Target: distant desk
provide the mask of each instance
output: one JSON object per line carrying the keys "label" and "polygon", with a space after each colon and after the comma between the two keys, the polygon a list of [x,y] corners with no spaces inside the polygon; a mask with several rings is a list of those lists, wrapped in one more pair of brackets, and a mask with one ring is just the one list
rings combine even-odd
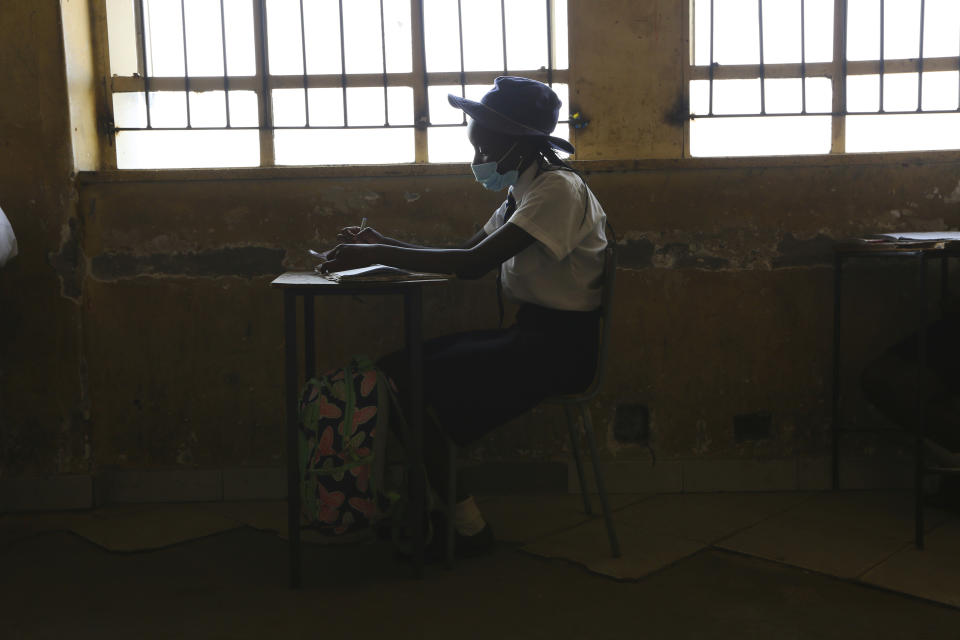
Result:
{"label": "distant desk", "polygon": [[[412,524],[415,553],[414,560],[416,575],[422,574],[424,544],[422,527],[423,521],[425,481],[422,462],[422,430],[423,408],[422,368],[422,288],[445,283],[447,279],[342,284],[330,281],[311,272],[287,272],[272,281],[271,286],[283,289],[284,298],[285,384],[288,502],[288,525],[290,540],[290,584],[294,589],[301,585],[300,532],[301,489],[298,465],[298,411],[299,395],[303,382],[316,374],[316,357],[314,296],[337,295],[402,295],[404,300],[405,347],[409,356],[410,377],[409,422],[411,429],[411,441],[407,449],[411,472],[409,486],[413,518]],[[304,379],[298,376],[296,297],[303,297],[304,345]]]}
{"label": "distant desk", "polygon": [[[840,402],[841,380],[841,337],[842,273],[844,262],[849,259],[876,259],[888,261],[911,260],[916,271],[918,346],[918,372],[922,372],[926,363],[927,351],[926,337],[927,315],[927,265],[930,260],[940,260],[941,271],[940,284],[941,301],[945,300],[948,292],[948,266],[950,257],[960,257],[960,241],[937,242],[893,242],[841,243],[834,248],[834,316],[832,414],[832,483],[835,490],[839,488],[839,437],[842,433],[861,432],[878,432],[876,429],[847,429],[842,427]],[[915,422],[913,426],[915,453],[915,542],[918,549],[924,548],[923,503],[923,481],[924,475],[956,473],[960,470],[927,466],[924,460],[923,438],[926,430],[926,408],[922,399],[919,374],[915,395]]]}

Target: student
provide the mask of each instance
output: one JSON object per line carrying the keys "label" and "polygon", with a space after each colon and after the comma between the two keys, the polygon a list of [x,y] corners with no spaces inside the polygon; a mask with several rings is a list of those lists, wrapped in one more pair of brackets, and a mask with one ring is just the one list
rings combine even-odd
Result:
{"label": "student", "polygon": [[[449,103],[469,115],[467,134],[475,152],[472,167],[476,180],[489,190],[499,191],[508,188],[508,196],[481,229],[460,248],[420,247],[384,236],[372,228],[346,227],[338,236],[343,242],[328,253],[324,271],[338,271],[379,263],[416,271],[458,274],[462,278],[476,278],[499,268],[498,290],[520,303],[515,322],[509,328],[469,331],[425,341],[423,371],[425,403],[441,424],[424,426],[424,458],[431,485],[446,499],[447,457],[443,439],[435,430],[439,428],[459,445],[465,445],[532,408],[551,395],[580,392],[590,384],[595,372],[599,338],[599,309],[606,239],[604,210],[580,176],[555,154],[555,148],[572,154],[572,144],[551,134],[556,126],[561,101],[547,85],[526,78],[498,77],[479,103],[450,94]],[[493,536],[471,496],[459,489],[454,517],[457,555],[475,555],[490,549]],[[380,364],[397,385],[402,398],[406,374],[406,357],[401,353],[386,356]]]}

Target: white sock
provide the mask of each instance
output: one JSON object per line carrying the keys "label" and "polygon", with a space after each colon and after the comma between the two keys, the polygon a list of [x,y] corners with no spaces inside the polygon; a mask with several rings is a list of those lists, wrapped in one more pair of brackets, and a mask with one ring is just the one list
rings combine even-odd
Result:
{"label": "white sock", "polygon": [[454,505],[454,526],[456,531],[462,535],[469,536],[479,533],[486,525],[484,518],[479,510],[473,497],[472,496]]}

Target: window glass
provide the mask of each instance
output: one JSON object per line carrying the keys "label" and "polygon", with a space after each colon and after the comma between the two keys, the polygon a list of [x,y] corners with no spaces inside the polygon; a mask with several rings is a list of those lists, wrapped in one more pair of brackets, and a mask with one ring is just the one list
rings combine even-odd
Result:
{"label": "window glass", "polygon": [[343,90],[339,88],[312,88],[308,90],[309,98],[310,122],[312,126],[343,126],[344,122],[343,97]]}
{"label": "window glass", "polygon": [[119,169],[157,169],[180,168],[236,167],[249,167],[260,165],[259,134],[258,130],[195,130],[147,131],[121,131],[116,134],[117,164]]}
{"label": "window glass", "polygon": [[192,127],[225,127],[227,123],[227,108],[225,91],[211,91],[207,92],[189,92],[190,122]]}
{"label": "window glass", "polygon": [[183,3],[186,29],[187,70],[191,76],[207,76],[224,75],[223,39],[219,0],[190,0]]}
{"label": "window glass", "polygon": [[183,26],[180,3],[167,0],[143,0],[143,19],[146,26],[145,42],[147,74],[151,76],[185,76],[183,34]]}
{"label": "window glass", "polygon": [[[305,44],[306,50],[307,70],[308,74],[341,74],[342,68],[340,35],[339,0],[314,0],[303,3],[304,29],[307,35]],[[296,33],[297,38],[299,42],[299,33]]]}
{"label": "window glass", "polygon": [[960,91],[960,74],[954,70],[946,72],[924,72],[923,77],[923,102],[922,109],[927,110],[956,110],[958,106],[958,91]]}
{"label": "window glass", "polygon": [[228,74],[234,76],[252,76],[256,74],[254,39],[253,0],[223,0],[224,24],[226,35],[227,69]]}
{"label": "window glass", "polygon": [[105,6],[107,15],[108,43],[111,73],[120,76],[131,76],[139,72],[137,64],[138,59],[134,0],[106,0]]}
{"label": "window glass", "polygon": [[758,5],[755,0],[714,0],[714,60],[723,65],[756,64],[760,62],[759,49],[759,22]]}
{"label": "window glass", "polygon": [[925,8],[924,57],[949,57],[956,56],[960,50],[960,3],[955,0],[926,0]]}
{"label": "window glass", "polygon": [[883,4],[884,8],[884,59],[905,59],[918,57],[920,50],[920,10],[921,0],[885,0]]}
{"label": "window glass", "polygon": [[300,14],[300,5],[298,0],[266,0],[267,22],[267,42],[269,70],[271,75],[300,75],[304,74]]}
{"label": "window glass", "polygon": [[960,114],[897,114],[895,115],[854,115],[846,117],[846,148],[848,152],[869,152],[960,149]]}
{"label": "window glass", "polygon": [[397,129],[341,129],[275,130],[275,154],[277,165],[321,165],[406,163],[414,161],[414,128],[401,128]]}
{"label": "window glass", "polygon": [[546,3],[527,0],[505,0],[504,4],[506,23],[506,38],[508,66],[513,69],[532,70],[548,67],[547,31],[541,26],[547,24]]}
{"label": "window glass", "polygon": [[725,156],[761,156],[795,154],[829,154],[831,143],[831,118],[827,116],[780,116],[763,118],[738,118],[734,117],[718,118],[699,118],[691,121],[691,155],[696,156],[720,157]]}
{"label": "window glass", "polygon": [[[157,168],[200,166],[248,166],[259,155],[262,131],[242,133],[241,129],[270,125],[276,164],[360,164],[414,161],[414,137],[438,158],[464,160],[462,128],[431,135],[415,127],[414,89],[428,82],[413,65],[413,25],[418,15],[411,0],[184,0],[103,0],[107,11],[109,51],[116,79],[112,99],[121,167],[147,168],[154,153]],[[549,67],[562,71],[568,67],[567,0],[423,0],[424,44],[428,71],[535,73],[545,79]],[[448,106],[446,93],[462,93],[478,101],[490,85],[460,85],[427,86],[427,99],[433,124],[463,124],[463,113]],[[564,104],[559,118],[568,119],[568,86],[560,83],[553,85]],[[264,13],[262,40],[265,51],[256,50],[261,6]],[[226,152],[194,149],[205,144],[225,144]],[[262,60],[268,78],[252,81]],[[186,135],[223,129],[224,137]],[[141,83],[142,64],[151,82]],[[179,144],[184,157],[173,158]],[[436,145],[444,138],[449,151]],[[144,38],[137,37],[143,21]],[[192,77],[183,83],[170,79]],[[139,86],[149,89],[149,100]]]}

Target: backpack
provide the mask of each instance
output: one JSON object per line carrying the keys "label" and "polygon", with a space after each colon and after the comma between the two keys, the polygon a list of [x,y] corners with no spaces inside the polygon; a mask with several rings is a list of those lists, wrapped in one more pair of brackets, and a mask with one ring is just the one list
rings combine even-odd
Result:
{"label": "backpack", "polygon": [[306,381],[300,401],[299,462],[301,485],[301,525],[326,536],[343,537],[368,529],[388,514],[400,497],[398,491],[384,491],[384,469],[391,396],[388,380],[365,356],[355,356],[344,368],[328,371],[325,375]]}

